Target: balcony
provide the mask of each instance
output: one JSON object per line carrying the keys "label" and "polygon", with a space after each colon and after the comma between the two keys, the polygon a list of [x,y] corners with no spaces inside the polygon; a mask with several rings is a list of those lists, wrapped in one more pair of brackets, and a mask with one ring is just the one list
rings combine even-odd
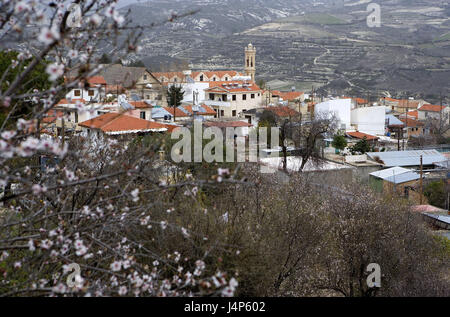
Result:
{"label": "balcony", "polygon": [[207,100],[206,99],[203,103],[208,106],[216,106],[225,107],[229,107],[231,106],[231,102],[225,101]]}

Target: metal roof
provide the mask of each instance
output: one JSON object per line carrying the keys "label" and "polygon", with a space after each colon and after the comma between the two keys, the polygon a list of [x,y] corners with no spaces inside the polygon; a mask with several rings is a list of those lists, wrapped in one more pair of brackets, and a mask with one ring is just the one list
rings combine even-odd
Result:
{"label": "metal roof", "polygon": [[395,184],[399,184],[411,181],[420,179],[420,174],[419,174],[415,172],[406,172],[408,173],[403,173],[398,175],[394,175],[384,179],[387,181]]}
{"label": "metal roof", "polygon": [[412,170],[400,167],[393,167],[387,169],[376,171],[369,174],[372,175],[372,176],[384,179],[388,178],[395,175],[399,175],[404,173],[411,172]]}
{"label": "metal roof", "polygon": [[386,119],[388,123],[388,126],[395,125],[399,125],[403,126],[405,124],[393,115],[386,115]]}
{"label": "metal roof", "polygon": [[401,151],[379,152],[372,152],[367,154],[371,159],[381,163],[387,167],[402,166],[420,166],[420,156],[424,157],[423,158],[423,165],[433,165],[434,163],[446,161],[448,159],[436,150],[416,150],[412,151]]}

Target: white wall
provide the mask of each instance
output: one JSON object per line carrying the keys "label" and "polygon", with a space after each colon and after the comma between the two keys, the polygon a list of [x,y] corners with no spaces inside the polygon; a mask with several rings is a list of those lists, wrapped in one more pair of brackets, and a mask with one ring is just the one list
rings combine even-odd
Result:
{"label": "white wall", "polygon": [[[93,101],[100,101],[100,98],[105,95],[103,89],[99,88],[89,88],[88,90],[79,88],[76,88],[71,90],[67,95],[66,93],[66,99],[83,99],[88,102]],[[89,90],[95,91],[93,96],[89,96]],[[80,93],[80,96],[75,96],[75,92],[77,89]]]}
{"label": "white wall", "polygon": [[201,82],[203,83],[190,83],[174,84],[180,86],[181,85],[182,88],[184,92],[184,94],[182,102],[193,102],[193,92],[198,91],[198,98],[199,102],[205,100],[205,89],[209,88],[209,83],[205,83]]}
{"label": "white wall", "polygon": [[329,118],[334,114],[339,121],[338,128],[340,129],[343,124],[346,130],[351,128],[351,99],[339,99],[337,100],[331,100],[317,104],[315,107],[315,112],[317,115],[321,115],[325,116]]}
{"label": "white wall", "polygon": [[373,106],[371,107],[366,107],[354,109],[351,112],[351,123],[357,131],[373,135],[385,135],[385,121],[386,117],[385,112],[385,106]]}

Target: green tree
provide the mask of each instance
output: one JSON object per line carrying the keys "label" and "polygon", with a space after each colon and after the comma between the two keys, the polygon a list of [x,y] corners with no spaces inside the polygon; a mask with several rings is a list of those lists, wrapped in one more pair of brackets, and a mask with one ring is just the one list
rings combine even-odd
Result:
{"label": "green tree", "polygon": [[[28,59],[20,61],[18,57],[19,53],[15,51],[0,51],[0,73],[4,78],[1,83],[1,91],[6,91],[8,87],[14,80],[28,66],[32,59]],[[29,73],[23,81],[24,84],[20,86],[20,89],[16,91],[16,94],[24,94],[32,92],[33,89],[37,89],[41,91],[49,89],[51,85],[48,74],[46,73],[47,61],[42,61]],[[16,124],[13,118],[17,118],[19,116],[27,116],[31,111],[32,104],[29,100],[23,99],[18,104],[15,111],[10,117],[11,118],[8,122],[8,126]],[[10,109],[6,107],[0,107],[0,126],[2,125]],[[18,63],[16,67],[12,66],[13,61],[17,61]]]}
{"label": "green tree", "polygon": [[181,105],[181,102],[184,96],[184,91],[183,91],[181,86],[173,85],[169,87],[169,89],[167,91],[167,99],[169,106],[173,107],[177,107]]}
{"label": "green tree", "polygon": [[445,184],[443,180],[439,180],[441,181],[435,181],[430,183],[425,187],[424,194],[427,198],[430,204],[437,207],[445,208],[447,195],[445,188]]}
{"label": "green tree", "polygon": [[344,150],[347,146],[348,143],[347,142],[346,138],[342,135],[335,135],[333,139],[332,146],[337,149],[340,150]]}
{"label": "green tree", "polygon": [[356,143],[351,149],[352,154],[360,153],[363,154],[370,152],[371,148],[370,144],[368,142],[366,137],[364,137],[364,138]]}

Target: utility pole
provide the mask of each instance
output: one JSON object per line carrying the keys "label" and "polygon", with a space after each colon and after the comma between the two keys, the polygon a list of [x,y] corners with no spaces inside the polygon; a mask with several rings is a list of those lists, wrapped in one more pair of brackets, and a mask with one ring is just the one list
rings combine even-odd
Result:
{"label": "utility pole", "polygon": [[[409,104],[409,99],[407,96],[407,101],[406,114],[405,119],[406,135],[407,139],[409,139],[408,124],[408,120],[407,122],[408,118]],[[405,150],[405,140],[403,136],[403,150]]]}
{"label": "utility pole", "polygon": [[443,113],[442,104],[442,91],[440,94],[440,103],[439,120],[439,133],[438,131],[439,135],[439,139],[441,139],[442,127],[442,111]]}
{"label": "utility pole", "polygon": [[422,205],[423,201],[423,169],[423,157],[421,154],[420,159],[420,205]]}

